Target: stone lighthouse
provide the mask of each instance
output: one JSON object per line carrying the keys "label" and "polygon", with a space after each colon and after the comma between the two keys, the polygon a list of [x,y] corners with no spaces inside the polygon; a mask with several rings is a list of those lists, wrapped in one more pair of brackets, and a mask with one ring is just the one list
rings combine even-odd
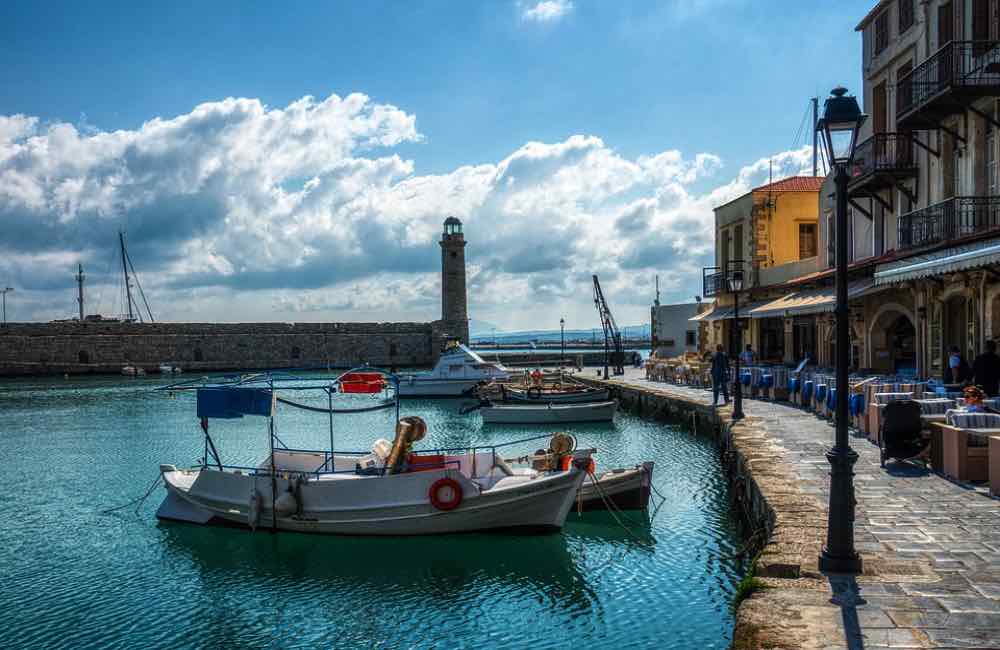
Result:
{"label": "stone lighthouse", "polygon": [[464,343],[469,343],[469,330],[466,287],[466,272],[464,251],[466,244],[463,234],[461,220],[451,216],[444,221],[444,231],[440,242],[442,253],[442,324],[446,333]]}

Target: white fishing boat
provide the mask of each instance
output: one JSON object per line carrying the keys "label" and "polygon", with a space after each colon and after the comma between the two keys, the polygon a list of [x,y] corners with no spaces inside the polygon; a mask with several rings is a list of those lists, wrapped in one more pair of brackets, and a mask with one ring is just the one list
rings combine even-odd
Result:
{"label": "white fishing boat", "polygon": [[488,362],[463,344],[455,343],[444,351],[433,369],[429,371],[399,374],[398,390],[401,397],[459,397],[469,394],[479,383],[508,379],[511,371],[498,362]]}
{"label": "white fishing boat", "polygon": [[500,390],[503,401],[511,402],[565,404],[600,402],[609,400],[609,390],[587,387],[581,385],[568,388],[554,388],[533,387],[525,389],[508,387],[501,385]]}
{"label": "white fishing boat", "polygon": [[121,368],[121,374],[125,376],[130,376],[134,377],[139,376],[145,376],[146,372],[143,368],[135,366],[128,365]]}
{"label": "white fishing boat", "polygon": [[[198,413],[205,435],[206,460],[199,466],[187,470],[166,464],[159,467],[168,494],[157,511],[158,518],[201,524],[221,524],[287,531],[358,535],[417,535],[506,529],[539,531],[561,529],[592,463],[592,449],[577,450],[570,436],[555,434],[548,449],[553,459],[545,468],[514,468],[497,453],[498,446],[413,452],[412,445],[423,438],[427,427],[419,417],[398,418],[394,441],[377,440],[369,453],[331,451],[314,451],[277,448],[281,441],[274,435],[273,412],[276,395],[272,382],[268,388],[237,382],[231,386],[198,387]],[[257,467],[223,466],[207,428],[212,417],[231,418],[246,415],[264,415],[269,421],[271,452]],[[328,393],[345,392],[342,385]]]}
{"label": "white fishing boat", "polygon": [[485,423],[509,424],[557,424],[577,422],[612,422],[617,408],[617,400],[599,402],[574,404],[491,404],[482,406],[479,410]]}
{"label": "white fishing boat", "polygon": [[174,366],[173,365],[164,363],[159,365],[158,369],[161,374],[178,374],[182,372],[180,367]]}

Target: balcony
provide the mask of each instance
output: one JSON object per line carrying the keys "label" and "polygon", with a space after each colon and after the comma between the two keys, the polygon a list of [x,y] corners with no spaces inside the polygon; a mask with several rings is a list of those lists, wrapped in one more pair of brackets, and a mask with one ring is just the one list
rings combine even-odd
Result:
{"label": "balcony", "polygon": [[726,292],[726,283],[725,272],[718,267],[708,267],[703,269],[703,296],[707,298],[714,297]]}
{"label": "balcony", "polygon": [[911,133],[878,133],[867,139],[857,146],[849,184],[849,190],[852,196],[867,196],[876,191],[894,186],[902,179],[916,176],[918,170],[916,162],[913,142]]}
{"label": "balcony", "polygon": [[938,129],[944,117],[965,111],[971,99],[988,96],[1000,96],[1000,41],[951,41],[898,81],[896,99],[896,122],[898,128],[907,130]]}
{"label": "balcony", "polygon": [[902,215],[898,218],[898,249],[901,251],[914,249],[959,239],[997,229],[1000,225],[1000,196],[980,196],[976,197],[955,197],[913,212]]}

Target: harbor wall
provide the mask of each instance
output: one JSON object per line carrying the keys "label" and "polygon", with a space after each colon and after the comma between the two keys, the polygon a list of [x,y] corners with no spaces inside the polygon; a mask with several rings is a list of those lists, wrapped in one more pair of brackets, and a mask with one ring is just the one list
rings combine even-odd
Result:
{"label": "harbor wall", "polygon": [[12,323],[0,328],[0,376],[101,373],[117,373],[127,364],[155,372],[161,363],[173,364],[186,371],[251,370],[257,369],[319,367],[348,368],[366,363],[388,367],[428,366],[435,362],[443,343],[444,332],[439,322],[427,323],[174,323],[59,322],[55,323]]}

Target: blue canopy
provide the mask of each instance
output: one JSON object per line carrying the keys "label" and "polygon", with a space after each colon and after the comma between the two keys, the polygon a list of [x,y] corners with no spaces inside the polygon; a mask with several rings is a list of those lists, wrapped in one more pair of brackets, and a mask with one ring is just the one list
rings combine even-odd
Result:
{"label": "blue canopy", "polygon": [[202,418],[216,418],[225,419],[240,418],[246,415],[271,416],[273,412],[274,401],[272,391],[259,388],[231,387],[222,388],[197,388],[197,417]]}

